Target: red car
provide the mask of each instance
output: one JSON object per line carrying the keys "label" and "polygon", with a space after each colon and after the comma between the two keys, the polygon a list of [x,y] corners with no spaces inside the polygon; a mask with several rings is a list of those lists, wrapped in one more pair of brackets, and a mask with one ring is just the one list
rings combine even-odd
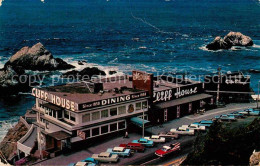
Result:
{"label": "red car", "polygon": [[121,144],[118,146],[123,147],[127,148],[125,149],[130,149],[134,151],[143,152],[145,151],[145,148],[142,144],[138,143],[129,143],[127,144]]}
{"label": "red car", "polygon": [[155,155],[159,156],[160,157],[165,157],[167,155],[177,151],[181,150],[179,141],[178,143],[172,144],[168,146],[163,146],[163,148],[156,150]]}

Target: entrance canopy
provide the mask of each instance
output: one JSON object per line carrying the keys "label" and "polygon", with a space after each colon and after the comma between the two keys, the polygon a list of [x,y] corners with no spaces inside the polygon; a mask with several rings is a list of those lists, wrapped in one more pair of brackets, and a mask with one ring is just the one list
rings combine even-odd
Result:
{"label": "entrance canopy", "polygon": [[71,137],[71,135],[63,131],[59,131],[52,133],[48,134],[49,136],[54,138],[55,139],[59,141],[60,140],[64,140]]}
{"label": "entrance canopy", "polygon": [[134,117],[130,119],[132,123],[140,127],[144,126],[143,125],[144,122],[144,125],[150,122],[148,120],[144,120],[138,117]]}
{"label": "entrance canopy", "polygon": [[157,108],[162,109],[171,107],[183,104],[188,103],[195,101],[204,99],[212,97],[212,95],[204,94],[203,93],[201,94],[195,95],[182,98],[169,101],[160,103],[155,105]]}

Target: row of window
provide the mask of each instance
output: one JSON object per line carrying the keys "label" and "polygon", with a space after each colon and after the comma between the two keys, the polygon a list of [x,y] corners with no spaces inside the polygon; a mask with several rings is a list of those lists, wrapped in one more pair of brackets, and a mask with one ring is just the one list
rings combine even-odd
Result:
{"label": "row of window", "polygon": [[[89,122],[89,121],[93,121],[101,119],[118,115],[126,114],[127,110],[130,114],[131,113],[134,111],[134,106],[131,104],[130,104],[127,109],[125,105],[123,106],[116,107],[109,109],[107,109],[90,113],[85,113],[87,114],[82,115],[82,123]],[[146,109],[147,107],[147,101],[143,101],[145,102],[139,102],[135,104],[135,111],[141,110],[142,109]],[[133,110],[130,110],[131,109]]]}
{"label": "row of window", "polygon": [[85,133],[85,137],[88,138],[97,136],[109,133],[116,131],[121,130],[126,128],[126,124],[125,121],[121,121],[121,122],[112,123],[107,125],[101,126],[94,128],[84,131]]}
{"label": "row of window", "polygon": [[65,118],[74,122],[76,121],[75,115],[76,114],[65,110],[64,113],[64,118]]}

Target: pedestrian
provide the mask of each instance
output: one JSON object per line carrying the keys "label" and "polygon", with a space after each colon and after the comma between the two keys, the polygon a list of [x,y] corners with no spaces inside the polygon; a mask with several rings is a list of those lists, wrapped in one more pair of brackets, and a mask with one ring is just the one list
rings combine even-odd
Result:
{"label": "pedestrian", "polygon": [[126,130],[124,138],[129,138],[128,133]]}

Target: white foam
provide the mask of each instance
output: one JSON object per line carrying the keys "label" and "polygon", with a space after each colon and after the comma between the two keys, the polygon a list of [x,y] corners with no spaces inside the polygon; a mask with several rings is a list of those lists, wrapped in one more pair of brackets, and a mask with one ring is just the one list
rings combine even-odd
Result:
{"label": "white foam", "polygon": [[0,0],[0,6],[2,6],[2,2],[5,0]]}
{"label": "white foam", "polygon": [[13,117],[13,118],[6,120],[4,120],[0,121],[0,127],[1,125],[0,130],[0,143],[6,135],[9,129],[13,128],[18,122],[19,118],[20,117]]}
{"label": "white foam", "polygon": [[204,51],[215,52],[219,52],[224,51],[222,49],[216,50],[208,50],[206,47],[206,45],[202,45],[202,46],[198,48]]}
{"label": "white foam", "polygon": [[257,45],[255,44],[251,47],[260,49],[260,45]]}

